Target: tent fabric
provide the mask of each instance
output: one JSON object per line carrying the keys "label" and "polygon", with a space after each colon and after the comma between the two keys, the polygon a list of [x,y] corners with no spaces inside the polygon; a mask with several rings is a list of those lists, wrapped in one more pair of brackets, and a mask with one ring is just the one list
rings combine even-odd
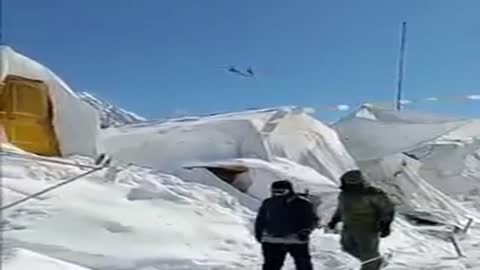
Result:
{"label": "tent fabric", "polygon": [[273,182],[280,180],[288,180],[292,182],[295,191],[299,193],[304,193],[307,189],[313,204],[317,206],[317,212],[322,220],[327,220],[332,216],[335,209],[338,194],[340,190],[337,183],[308,166],[303,166],[287,159],[275,157],[269,162],[260,159],[242,158],[207,162],[189,163],[184,166],[186,168],[199,168],[218,167],[216,168],[241,167],[248,168],[248,171],[243,180],[248,180],[249,184],[245,192],[260,201],[270,196],[270,187]]}
{"label": "tent fabric", "polygon": [[[302,165],[312,167],[324,176],[336,181],[345,170],[356,168],[355,162],[340,141],[335,131],[319,122],[298,108],[278,108],[276,109],[240,112],[221,115],[172,120],[159,123],[144,123],[110,128],[102,132],[101,144],[103,151],[123,162],[135,162],[173,173],[176,168],[180,168],[186,162],[201,162],[221,160],[236,158],[256,158],[268,161],[273,157],[283,157]],[[125,146],[133,140],[137,141],[135,145]]]}
{"label": "tent fabric", "polygon": [[361,109],[354,113],[354,117],[363,118],[380,121],[392,123],[431,123],[442,123],[463,120],[461,119],[450,117],[433,115],[421,112],[409,111],[398,111],[390,109],[381,108],[373,106],[363,106]]}
{"label": "tent fabric", "polygon": [[386,156],[411,150],[416,148],[423,144],[434,140],[448,133],[465,125],[469,121],[459,121],[440,123],[397,123],[387,122],[358,118],[352,118],[348,120],[336,123],[333,127],[338,133],[341,139],[350,153],[356,161],[363,160],[379,159]]}
{"label": "tent fabric", "polygon": [[420,163],[401,154],[393,155],[377,160],[362,161],[358,163],[360,167],[365,174],[370,183],[383,189],[389,194],[397,205],[398,212],[404,214],[415,214],[420,216],[424,214],[428,214],[428,220],[430,220],[445,224],[449,224],[462,227],[466,222],[468,217],[474,217],[472,212],[463,206],[457,203],[426,181],[419,175]]}
{"label": "tent fabric", "polygon": [[51,71],[47,68],[37,62],[18,53],[9,47],[5,46],[0,46],[0,81],[4,80],[6,76],[13,75],[35,80],[43,81],[48,87],[50,97],[52,101],[54,114],[53,121],[54,128],[61,152],[63,156],[74,155],[81,155],[92,156],[96,155],[97,149],[97,137],[100,131],[100,120],[97,111],[78,97],[69,87],[69,86]]}

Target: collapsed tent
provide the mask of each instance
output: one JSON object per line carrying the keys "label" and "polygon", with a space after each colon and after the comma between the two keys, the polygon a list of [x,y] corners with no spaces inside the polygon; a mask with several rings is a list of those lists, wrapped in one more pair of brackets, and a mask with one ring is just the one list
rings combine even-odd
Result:
{"label": "collapsed tent", "polygon": [[228,160],[194,163],[184,167],[188,169],[205,169],[219,178],[258,200],[262,200],[270,196],[270,187],[273,182],[286,179],[292,182],[295,192],[311,199],[317,209],[318,214],[322,220],[326,220],[332,215],[336,205],[336,198],[340,190],[335,182],[328,178],[320,174],[315,170],[309,167],[300,165],[287,159],[275,157],[269,162],[258,159],[251,159],[241,158]]}
{"label": "collapsed tent", "polygon": [[451,194],[459,194],[480,188],[480,180],[475,174],[480,166],[480,120],[474,119],[458,119],[427,115],[405,111],[400,112],[372,107],[364,107],[352,115],[333,125],[346,145],[350,153],[358,160],[380,159],[393,154],[402,152],[409,157],[421,162],[418,169],[419,175],[444,193]]}
{"label": "collapsed tent", "polygon": [[[124,162],[135,162],[174,173],[186,163],[215,161],[236,158],[256,158],[269,161],[274,156],[284,157],[302,165],[313,167],[323,175],[335,180],[346,170],[355,167],[355,163],[338,139],[335,132],[317,121],[299,109],[295,108],[280,108],[275,109],[252,111],[187,119],[182,119],[150,124],[146,123],[107,129],[103,133],[101,141],[105,152]],[[129,141],[137,141],[135,145],[126,146]]]}
{"label": "collapsed tent", "polygon": [[412,218],[451,226],[462,227],[467,223],[469,218],[473,217],[479,219],[475,214],[440,191],[423,178],[419,173],[419,169],[421,163],[402,154],[396,154],[381,159],[364,161],[358,162],[360,168],[364,172],[371,184],[380,187],[389,194],[397,206],[398,212],[408,218]]}
{"label": "collapsed tent", "polygon": [[58,77],[50,70],[38,63],[16,52],[9,47],[0,46],[0,125],[4,128],[9,142],[23,149],[36,154],[51,156],[66,156],[75,154],[91,156],[96,155],[96,145],[98,133],[100,128],[99,117],[95,109],[83,101]]}
{"label": "collapsed tent", "polygon": [[[466,188],[465,181],[453,183],[449,186],[444,183],[453,180],[440,177],[437,173],[452,168],[453,165],[447,162],[442,165],[437,158],[432,164],[437,164],[438,170],[428,170],[428,166],[417,156],[421,149],[431,144],[439,145],[440,138],[447,138],[452,136],[464,127],[468,127],[471,122],[467,120],[444,120],[430,116],[425,118],[418,114],[405,114],[372,108],[364,108],[352,115],[333,125],[346,145],[347,149],[356,158],[358,166],[362,169],[372,183],[385,189],[396,201],[399,206],[399,212],[407,216],[421,217],[432,222],[457,226],[463,226],[468,218],[472,213],[444,194],[452,191],[451,185]],[[443,153],[439,149],[445,150],[449,148],[440,148],[433,151],[444,156],[444,161],[451,157],[451,162],[458,158],[458,152]],[[436,177],[432,174],[433,171],[437,172]]]}
{"label": "collapsed tent", "polygon": [[397,118],[393,117],[391,112],[386,113],[385,118],[378,117],[379,111],[368,108],[363,109],[340,121],[332,125],[337,132],[350,153],[357,161],[362,160],[372,160],[384,157],[390,155],[415,149],[424,144],[432,141],[452,131],[464,126],[469,123],[467,120],[447,121],[442,122],[429,120],[423,122],[407,120],[399,116]]}
{"label": "collapsed tent", "polygon": [[[394,198],[399,208],[399,213],[405,216],[416,216],[436,223],[461,226],[469,216],[469,212],[429,184],[418,173],[418,162],[405,156],[396,157],[397,153],[377,159],[361,160],[355,162],[344,147],[340,139],[344,134],[337,133],[297,108],[280,108],[278,109],[251,111],[203,117],[186,118],[157,123],[144,123],[116,128],[107,129],[102,139],[104,150],[121,163],[134,163],[154,168],[177,176],[183,179],[219,187],[237,196],[243,204],[250,206],[258,206],[258,201],[269,195],[268,189],[273,180],[287,179],[298,179],[300,193],[307,188],[314,198],[322,198],[322,218],[327,219],[335,203],[334,196],[339,177],[345,171],[359,167],[364,171],[371,183],[386,190]],[[363,143],[364,148],[370,147],[372,143]],[[367,131],[359,131],[354,134],[367,134]],[[403,161],[407,161],[407,165],[402,166]],[[359,148],[360,152],[369,150]],[[133,141],[137,144],[127,143]]]}
{"label": "collapsed tent", "polygon": [[[301,179],[307,185],[301,187],[301,192],[306,188],[312,191],[316,190],[331,191],[338,183],[338,179],[346,170],[356,168],[355,163],[339,140],[335,132],[312,117],[299,108],[286,107],[282,108],[249,111],[201,117],[184,118],[157,123],[144,123],[106,129],[102,135],[103,150],[110,155],[119,163],[134,163],[154,168],[177,176],[183,179],[217,186],[229,191],[234,187],[241,201],[255,209],[259,201],[269,196],[268,188],[272,181],[284,179]],[[206,169],[190,170],[193,167],[201,167]],[[328,179],[329,189],[324,189],[325,184]],[[273,172],[277,173],[275,177],[271,176]]]}

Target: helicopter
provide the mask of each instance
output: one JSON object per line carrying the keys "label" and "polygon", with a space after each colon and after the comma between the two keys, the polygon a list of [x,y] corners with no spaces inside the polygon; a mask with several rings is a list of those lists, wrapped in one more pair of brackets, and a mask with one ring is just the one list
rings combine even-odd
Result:
{"label": "helicopter", "polygon": [[234,66],[230,66],[227,70],[228,72],[245,77],[255,77],[256,74],[255,73],[251,67],[247,68],[245,72],[244,72],[240,70]]}

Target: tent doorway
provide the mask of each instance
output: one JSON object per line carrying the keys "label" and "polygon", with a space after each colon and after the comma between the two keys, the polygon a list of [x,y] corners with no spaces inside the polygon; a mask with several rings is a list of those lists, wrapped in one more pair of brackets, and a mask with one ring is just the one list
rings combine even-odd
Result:
{"label": "tent doorway", "polygon": [[60,156],[59,146],[53,126],[53,109],[49,94],[48,88],[44,82],[11,75],[8,75],[3,82],[0,82],[0,123],[4,128],[7,137],[9,142],[26,151],[45,156]]}
{"label": "tent doorway", "polygon": [[215,175],[222,180],[230,184],[239,190],[245,193],[247,192],[249,187],[251,186],[253,182],[250,178],[248,174],[248,168],[240,166],[222,166],[224,167],[218,166],[220,167],[204,167],[209,171]]}
{"label": "tent doorway", "polygon": [[202,166],[186,166],[183,168],[189,169],[200,168],[205,169],[214,175],[221,180],[231,185],[245,194],[253,183],[253,181],[249,175],[249,168],[242,166],[231,166],[213,165],[211,166],[207,165]]}

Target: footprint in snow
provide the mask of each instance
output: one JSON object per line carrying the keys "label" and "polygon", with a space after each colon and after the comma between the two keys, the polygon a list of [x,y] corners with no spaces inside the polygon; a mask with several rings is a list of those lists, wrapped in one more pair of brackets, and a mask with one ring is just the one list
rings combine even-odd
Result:
{"label": "footprint in snow", "polygon": [[233,239],[229,239],[225,240],[225,243],[229,245],[233,245],[237,244],[237,241]]}
{"label": "footprint in snow", "polygon": [[106,221],[104,225],[103,225],[106,230],[112,233],[129,233],[133,231],[133,227],[129,226],[126,226],[119,223],[115,222]]}

